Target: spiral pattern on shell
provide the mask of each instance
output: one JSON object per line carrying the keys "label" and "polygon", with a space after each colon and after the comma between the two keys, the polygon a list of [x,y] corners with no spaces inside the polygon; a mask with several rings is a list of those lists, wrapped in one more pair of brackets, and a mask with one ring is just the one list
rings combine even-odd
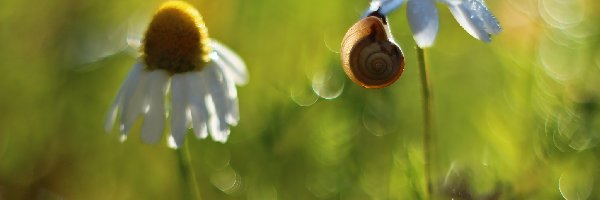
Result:
{"label": "spiral pattern on shell", "polygon": [[370,16],[361,20],[352,26],[346,34],[342,42],[342,49],[341,54],[343,67],[345,72],[352,81],[366,88],[381,88],[389,86],[397,80],[403,72],[404,66],[404,57],[400,48],[394,41],[386,26],[385,19],[377,16]]}

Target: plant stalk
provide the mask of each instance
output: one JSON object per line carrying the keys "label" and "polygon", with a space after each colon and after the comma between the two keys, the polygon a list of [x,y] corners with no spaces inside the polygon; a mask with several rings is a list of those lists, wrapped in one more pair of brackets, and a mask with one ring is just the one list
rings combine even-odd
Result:
{"label": "plant stalk", "polygon": [[423,49],[417,46],[416,48],[417,54],[418,59],[417,60],[420,73],[420,77],[422,94],[423,129],[423,141],[424,163],[424,169],[425,173],[424,175],[426,183],[426,192],[429,199],[433,198],[434,185],[433,185],[431,173],[432,157],[432,150],[433,146],[432,141],[433,128],[432,117],[432,107],[433,105],[432,88],[429,75],[429,70],[426,62],[425,61],[425,53]]}
{"label": "plant stalk", "polygon": [[185,192],[184,199],[195,200],[202,200],[201,196],[197,182],[195,172],[192,166],[191,154],[190,154],[188,141],[186,139],[183,147],[176,150],[180,168],[180,173],[184,188]]}

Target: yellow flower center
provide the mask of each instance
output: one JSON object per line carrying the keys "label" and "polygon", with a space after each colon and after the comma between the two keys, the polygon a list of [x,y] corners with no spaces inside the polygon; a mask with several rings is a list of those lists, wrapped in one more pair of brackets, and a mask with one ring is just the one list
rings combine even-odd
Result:
{"label": "yellow flower center", "polygon": [[173,73],[180,73],[195,70],[201,70],[205,64],[210,60],[209,53],[211,50],[208,44],[209,40],[207,29],[200,13],[190,4],[180,1],[169,1],[162,4],[159,9],[155,14],[145,34],[143,45],[143,58],[146,64],[149,69],[163,69]]}

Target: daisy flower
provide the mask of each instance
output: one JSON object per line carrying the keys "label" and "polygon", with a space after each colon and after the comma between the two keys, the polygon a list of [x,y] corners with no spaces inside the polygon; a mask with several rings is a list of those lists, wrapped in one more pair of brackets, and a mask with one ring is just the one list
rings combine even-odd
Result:
{"label": "daisy flower", "polygon": [[[161,140],[167,118],[170,118],[170,129],[169,144],[175,148],[181,146],[188,128],[193,128],[195,134],[198,138],[205,139],[210,134],[214,141],[226,142],[230,133],[229,126],[235,126],[239,120],[239,115],[236,85],[244,85],[248,80],[246,66],[239,56],[222,44],[208,37],[208,31],[199,12],[193,6],[181,1],[170,1],[161,5],[153,17],[145,33],[141,48],[141,54],[122,86],[109,112],[105,127],[106,131],[110,132],[117,120],[124,141],[134,122],[143,115],[143,123],[141,129],[142,141],[146,143],[156,143]],[[170,109],[166,103],[170,92]]]}
{"label": "daisy flower", "polygon": [[[487,43],[491,41],[491,35],[498,34],[502,30],[496,18],[489,10],[485,4],[484,0],[437,0],[447,6],[450,10],[454,17],[463,28],[472,36]],[[436,39],[439,23],[439,18],[437,9],[435,5],[435,0],[408,0],[407,5],[407,15],[410,27],[413,33],[413,36],[418,46],[422,48],[431,47]],[[373,0],[370,5],[369,9],[365,12],[365,16],[373,12],[378,12],[383,15],[386,15],[400,7],[406,0]]]}

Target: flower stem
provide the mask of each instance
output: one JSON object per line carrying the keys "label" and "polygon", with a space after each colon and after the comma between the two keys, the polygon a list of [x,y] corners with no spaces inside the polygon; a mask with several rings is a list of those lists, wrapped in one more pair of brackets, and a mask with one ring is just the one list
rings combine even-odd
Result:
{"label": "flower stem", "polygon": [[182,180],[184,188],[186,192],[183,199],[190,199],[190,200],[194,199],[198,200],[202,199],[200,193],[195,174],[194,169],[192,166],[192,162],[188,144],[187,139],[182,147],[176,150],[180,168],[180,173]]}
{"label": "flower stem", "polygon": [[432,142],[432,107],[433,101],[431,84],[428,71],[429,71],[427,64],[425,61],[425,54],[423,49],[417,46],[416,48],[418,60],[417,58],[420,74],[422,97],[423,126],[423,141],[424,163],[424,175],[426,183],[426,191],[427,195],[431,200],[433,192],[433,185],[431,176]]}

